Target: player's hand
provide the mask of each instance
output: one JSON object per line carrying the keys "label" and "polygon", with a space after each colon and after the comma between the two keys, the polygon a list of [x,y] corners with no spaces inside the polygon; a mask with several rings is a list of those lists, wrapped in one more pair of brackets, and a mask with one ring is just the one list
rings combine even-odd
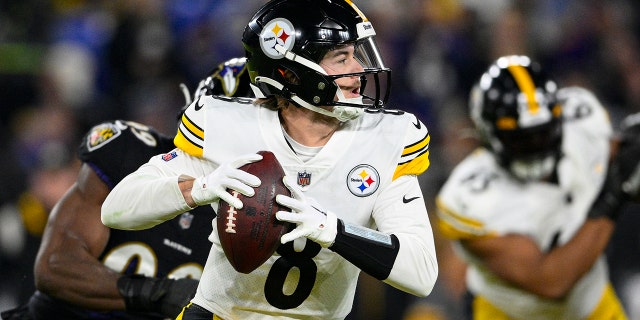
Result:
{"label": "player's hand", "polygon": [[262,160],[262,155],[258,154],[247,154],[239,157],[231,162],[225,163],[209,174],[195,179],[191,192],[191,197],[198,206],[222,200],[239,209],[243,207],[241,200],[229,193],[227,188],[235,191],[249,197],[255,195],[254,187],[258,187],[261,183],[260,179],[254,175],[239,169],[238,168],[246,164]]}
{"label": "player's hand", "polygon": [[620,135],[620,139],[617,151],[609,166],[604,184],[599,195],[594,202],[588,214],[591,218],[606,216],[615,221],[618,217],[623,206],[628,200],[640,201],[640,113],[624,118],[621,126]]}
{"label": "player's hand", "polygon": [[629,199],[640,202],[640,113],[636,113],[625,118],[621,124],[621,141],[619,145],[617,154],[612,165],[616,167],[623,179],[621,189]]}
{"label": "player's hand", "polygon": [[139,275],[124,275],[119,278],[117,284],[119,290],[125,301],[127,311],[132,313],[147,314],[160,314],[165,317],[175,318],[190,301],[195,294],[198,284],[198,280],[187,278],[176,279],[160,278],[152,278]]}
{"label": "player's hand", "polygon": [[337,218],[335,214],[325,210],[314,200],[305,196],[301,189],[295,183],[284,177],[283,180],[285,185],[292,192],[292,197],[277,194],[276,201],[280,204],[291,209],[293,211],[277,211],[276,218],[281,221],[285,221],[294,223],[298,226],[293,230],[281,237],[281,243],[286,243],[301,237],[305,237],[319,244],[323,247],[328,248],[334,243],[337,232]]}

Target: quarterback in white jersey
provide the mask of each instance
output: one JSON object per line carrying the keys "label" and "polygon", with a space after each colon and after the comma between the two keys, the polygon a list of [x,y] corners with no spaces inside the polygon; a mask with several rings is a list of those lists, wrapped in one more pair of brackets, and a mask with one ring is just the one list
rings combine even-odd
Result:
{"label": "quarterback in white jersey", "polygon": [[606,111],[593,94],[582,88],[570,87],[557,90],[554,82],[547,79],[537,65],[524,56],[509,56],[498,59],[482,77],[471,98],[471,114],[486,146],[475,151],[456,166],[437,196],[439,225],[446,236],[456,241],[456,248],[468,265],[466,278],[470,319],[625,319],[624,312],[609,282],[607,267],[602,252],[613,227],[611,221],[588,219],[588,213],[604,182],[609,158],[612,129]]}
{"label": "quarterback in white jersey", "polygon": [[[186,109],[174,142],[178,148],[169,154],[156,156],[114,188],[103,206],[102,222],[115,228],[142,229],[158,224],[196,205],[211,205],[216,209],[221,199],[240,209],[242,203],[225,191],[227,187],[249,196],[260,182],[256,177],[238,169],[241,165],[262,159],[256,153],[262,149],[273,152],[285,171],[292,197],[279,195],[276,201],[292,210],[277,212],[277,219],[296,223],[297,228],[282,236],[282,244],[271,258],[249,274],[238,273],[227,260],[220,244],[216,222],[209,238],[212,246],[196,295],[178,319],[266,319],[344,319],[351,309],[360,270],[390,285],[417,296],[427,296],[434,286],[438,271],[431,226],[417,177],[429,167],[429,131],[414,114],[381,108],[379,76],[387,73],[373,40],[375,33],[370,23],[351,1],[307,0],[276,0],[268,3],[257,12],[245,30],[243,38],[248,57],[247,63],[257,101],[203,95]],[[367,84],[375,86],[375,98],[365,96],[362,78],[373,75],[375,79]]]}

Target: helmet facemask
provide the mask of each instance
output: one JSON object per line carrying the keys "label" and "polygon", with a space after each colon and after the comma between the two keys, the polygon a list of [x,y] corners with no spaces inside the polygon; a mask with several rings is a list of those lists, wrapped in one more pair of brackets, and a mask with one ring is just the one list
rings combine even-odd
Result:
{"label": "helmet facemask", "polygon": [[513,176],[522,181],[538,181],[543,180],[549,177],[553,174],[561,154],[560,150],[562,137],[560,119],[553,119],[552,121],[532,128],[509,131],[500,131],[496,133],[496,139],[500,146],[496,152],[500,161],[504,167],[508,169]]}

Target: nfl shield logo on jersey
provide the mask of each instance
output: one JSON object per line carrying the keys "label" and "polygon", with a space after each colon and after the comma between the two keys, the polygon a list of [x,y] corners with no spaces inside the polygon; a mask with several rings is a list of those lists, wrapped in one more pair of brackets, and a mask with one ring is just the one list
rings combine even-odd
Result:
{"label": "nfl shield logo on jersey", "polygon": [[312,174],[305,171],[303,172],[298,172],[297,184],[303,187],[310,185],[311,179],[311,175]]}
{"label": "nfl shield logo on jersey", "polygon": [[162,155],[162,159],[166,162],[171,160],[178,156],[177,155],[177,154],[174,150],[173,152],[167,153]]}
{"label": "nfl shield logo on jersey", "polygon": [[192,214],[188,212],[184,212],[180,217],[179,224],[182,229],[189,229],[192,223],[194,217],[193,214]]}

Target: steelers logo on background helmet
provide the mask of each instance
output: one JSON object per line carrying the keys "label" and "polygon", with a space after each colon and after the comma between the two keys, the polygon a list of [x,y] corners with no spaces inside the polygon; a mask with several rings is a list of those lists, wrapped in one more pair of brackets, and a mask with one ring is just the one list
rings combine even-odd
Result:
{"label": "steelers logo on background helmet", "polygon": [[379,185],[380,177],[378,172],[373,166],[366,164],[360,164],[353,168],[349,173],[347,179],[347,186],[351,193],[359,197],[365,197],[370,195],[374,193],[377,189]]}
{"label": "steelers logo on background helmet", "polygon": [[278,18],[272,20],[265,25],[260,36],[260,43],[262,51],[269,57],[275,59],[280,59],[285,56],[276,49],[276,44],[281,46],[288,51],[294,47],[295,41],[295,29],[289,20],[282,18]]}

